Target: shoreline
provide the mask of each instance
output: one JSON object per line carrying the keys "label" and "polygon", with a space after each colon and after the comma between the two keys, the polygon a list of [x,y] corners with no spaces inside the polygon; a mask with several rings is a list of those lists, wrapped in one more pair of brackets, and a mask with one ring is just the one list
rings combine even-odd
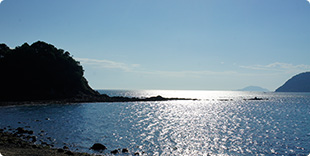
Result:
{"label": "shoreline", "polygon": [[114,102],[138,102],[157,101],[163,101],[182,100],[196,100],[198,99],[182,98],[166,98],[159,95],[145,98],[130,97],[132,98],[119,96],[111,97],[105,94],[100,94],[102,95],[76,95],[78,96],[72,98],[58,99],[37,100],[26,100],[6,101],[0,101],[0,106],[10,106],[29,105],[33,105],[52,104],[66,104],[85,103],[96,103],[103,102],[101,103]]}
{"label": "shoreline", "polygon": [[[46,137],[48,141],[39,139],[38,136],[43,136],[31,130],[29,126],[14,128],[8,126],[0,130],[0,156],[59,156],[66,156],[70,155],[79,156],[96,156],[115,155],[119,154],[132,155],[138,156],[139,155],[144,155],[145,152],[135,152],[131,151],[127,148],[109,149],[104,145],[95,141],[92,146],[89,147],[89,151],[79,151],[77,148],[76,151],[69,149],[68,145],[63,141],[64,147],[55,147],[55,140],[50,137]],[[42,129],[41,132],[45,132]]]}
{"label": "shoreline", "polygon": [[[169,101],[186,100],[190,100],[195,101],[200,100],[202,99],[182,98],[166,98],[159,95],[145,98],[130,97],[126,97],[120,96],[111,97],[105,94],[101,94],[101,95],[81,95],[71,98],[62,99],[58,99],[50,100],[52,99],[44,100],[26,100],[6,101],[0,101],[0,107],[7,106],[11,106],[32,105],[38,105],[59,104],[67,104],[98,103],[104,103],[125,102],[142,102],[163,101]],[[252,98],[245,98],[241,100],[248,101],[262,101],[269,100],[268,98],[254,97]],[[221,101],[233,101],[233,99],[226,98],[220,99],[222,98],[216,100]]]}
{"label": "shoreline", "polygon": [[[94,154],[75,152],[68,150],[70,149],[60,148],[54,148],[50,145],[44,144],[34,144],[33,142],[21,138],[26,135],[22,134],[16,132],[15,133],[4,131],[1,128],[0,133],[0,155],[3,156],[21,156],[19,155],[28,156],[66,156],[70,155],[79,156],[92,156],[97,155],[99,154]],[[32,136],[32,139],[36,137]]]}

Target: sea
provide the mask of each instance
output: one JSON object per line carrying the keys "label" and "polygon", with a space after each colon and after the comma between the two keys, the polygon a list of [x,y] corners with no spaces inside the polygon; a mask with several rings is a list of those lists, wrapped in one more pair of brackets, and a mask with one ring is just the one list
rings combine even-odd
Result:
{"label": "sea", "polygon": [[[0,107],[0,128],[15,129],[20,126],[33,131],[38,138],[36,143],[46,142],[54,145],[55,149],[66,146],[73,151],[111,155],[111,151],[119,149],[119,155],[194,155],[219,155],[224,156],[237,155],[294,155],[307,156],[310,152],[310,93],[286,93],[264,92],[218,91],[178,90],[97,90],[101,93],[116,96],[137,97],[142,98],[154,96],[173,97],[198,99],[196,100],[181,100],[149,102],[122,102],[63,104],[52,104],[13,106]],[[89,148],[95,143],[100,143],[106,146],[108,150],[100,151],[94,151]],[[128,153],[121,153],[122,148],[128,149]],[[256,97],[263,100],[249,100]]]}

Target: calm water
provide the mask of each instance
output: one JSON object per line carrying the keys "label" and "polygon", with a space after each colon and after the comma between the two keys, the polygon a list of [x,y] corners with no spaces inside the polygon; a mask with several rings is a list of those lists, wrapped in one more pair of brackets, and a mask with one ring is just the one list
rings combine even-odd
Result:
{"label": "calm water", "polygon": [[[115,103],[98,103],[30,106],[0,107],[0,128],[9,126],[13,128],[29,126],[41,140],[54,143],[56,147],[69,146],[71,150],[82,151],[92,153],[89,149],[94,143],[99,142],[106,145],[108,149],[103,153],[108,153],[112,150],[120,148],[128,148],[131,154],[138,152],[145,155],[205,155],[209,154],[228,155],[308,155],[310,151],[310,93],[268,93],[246,92],[198,91],[108,91],[101,90],[100,92],[115,96],[144,97],[161,95],[165,97],[197,98],[202,100],[192,101],[141,102]],[[246,101],[242,99],[261,97],[270,99],[261,101]]]}

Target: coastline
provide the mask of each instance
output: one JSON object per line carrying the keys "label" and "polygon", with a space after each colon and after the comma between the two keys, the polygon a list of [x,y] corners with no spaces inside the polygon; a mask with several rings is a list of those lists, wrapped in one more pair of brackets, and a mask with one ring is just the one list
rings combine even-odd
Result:
{"label": "coastline", "polygon": [[6,132],[4,132],[1,128],[0,137],[0,155],[3,156],[22,156],[20,155],[27,156],[66,156],[70,155],[79,156],[92,156],[95,154],[81,153],[77,152],[73,152],[67,149],[56,148],[52,148],[51,145],[35,144],[29,141],[22,139],[22,135],[16,133]]}
{"label": "coastline", "polygon": [[87,95],[83,94],[85,95],[77,95],[76,97],[63,99],[58,99],[38,100],[27,100],[7,101],[0,101],[0,106],[10,106],[27,105],[31,105],[50,104],[72,104],[76,103],[103,102],[103,103],[110,102],[134,102],[153,101],[162,101],[181,100],[196,100],[198,99],[182,98],[167,98],[160,96],[161,95],[146,98],[126,97],[119,96],[111,97],[105,94],[97,95]]}

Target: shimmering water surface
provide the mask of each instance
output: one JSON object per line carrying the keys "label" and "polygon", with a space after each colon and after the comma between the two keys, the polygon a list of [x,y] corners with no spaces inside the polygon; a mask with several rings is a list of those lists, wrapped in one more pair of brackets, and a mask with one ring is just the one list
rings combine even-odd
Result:
{"label": "shimmering water surface", "polygon": [[[202,100],[190,101],[138,102],[73,104],[32,106],[0,107],[0,128],[9,126],[13,128],[29,126],[42,141],[51,142],[57,147],[68,146],[72,150],[94,153],[88,149],[96,142],[106,145],[108,149],[104,153],[108,154],[112,150],[122,148],[129,148],[129,155],[138,152],[145,155],[205,155],[209,154],[222,155],[308,155],[310,151],[310,93],[270,93],[248,92],[196,91],[107,91],[101,90],[100,92],[115,96],[144,97],[161,95],[165,97],[196,98]],[[256,97],[268,98],[268,100],[255,101],[243,100]]]}

